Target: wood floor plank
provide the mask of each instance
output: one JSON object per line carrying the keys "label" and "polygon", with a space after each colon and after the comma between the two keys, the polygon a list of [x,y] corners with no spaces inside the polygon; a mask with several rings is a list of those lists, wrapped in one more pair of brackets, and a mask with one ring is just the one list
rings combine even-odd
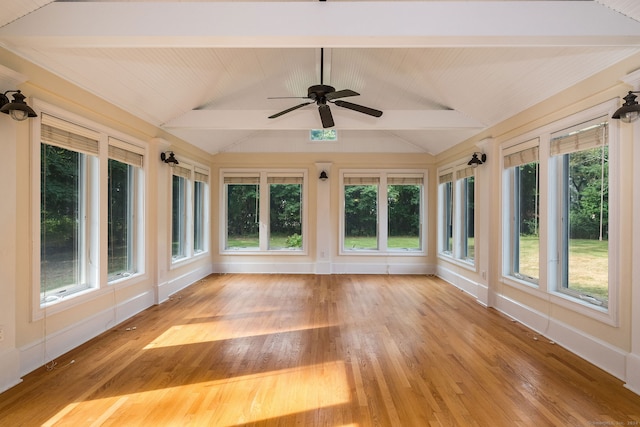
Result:
{"label": "wood floor plank", "polygon": [[542,426],[635,425],[640,424],[640,397],[627,390],[620,381],[514,321],[476,303],[473,298],[437,278],[421,276],[327,275],[273,275],[213,275],[174,295],[168,302],[151,308],[59,358],[54,369],[39,369],[25,377],[22,383],[0,395],[0,425],[15,426],[299,426]]}

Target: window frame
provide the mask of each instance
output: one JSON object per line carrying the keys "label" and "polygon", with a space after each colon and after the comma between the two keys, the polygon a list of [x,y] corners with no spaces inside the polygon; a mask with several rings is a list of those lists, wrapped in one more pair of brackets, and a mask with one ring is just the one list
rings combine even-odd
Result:
{"label": "window frame", "polygon": [[[113,285],[125,281],[130,277],[144,270],[144,224],[143,220],[144,216],[144,167],[145,151],[142,147],[108,136],[108,151],[113,147],[127,152],[126,157],[139,156],[138,158],[121,161],[115,158],[108,152],[107,155],[107,166],[110,159],[111,160],[119,161],[130,166],[128,172],[132,179],[129,183],[131,195],[129,194],[131,223],[133,229],[130,236],[131,242],[130,253],[127,255],[132,258],[132,266],[135,271],[132,272],[127,275],[117,279],[109,280],[108,275],[109,268],[108,259],[106,267],[108,284]],[[108,196],[108,188],[107,191],[107,203],[109,203]],[[107,167],[107,178],[109,171]],[[107,221],[109,220],[107,213]]]}
{"label": "window frame", "polygon": [[[560,205],[558,192],[554,189],[557,172],[551,166],[551,134],[603,116],[610,118],[618,107],[615,99],[591,107],[535,129],[504,143],[501,147],[502,154],[510,147],[534,138],[540,138],[539,154],[540,168],[540,280],[537,288],[529,285],[506,274],[504,267],[507,239],[505,225],[509,219],[505,212],[505,205],[508,194],[505,188],[504,176],[502,176],[502,240],[503,263],[502,282],[572,311],[611,326],[617,326],[619,322],[619,276],[622,268],[619,255],[622,251],[622,241],[620,231],[622,220],[622,211],[620,207],[621,170],[620,166],[622,162],[619,140],[619,121],[608,119],[609,131],[609,256],[608,264],[609,291],[609,303],[607,308],[592,304],[558,290],[559,280],[558,251],[561,244],[559,237],[560,229],[555,225]],[[505,157],[500,155],[502,163]]]}
{"label": "window frame", "polygon": [[[437,173],[438,179],[438,257],[477,272],[477,254],[478,242],[476,234],[478,217],[476,213],[477,199],[477,178],[476,169],[468,165],[466,161],[457,161],[439,169]],[[468,245],[466,216],[468,205],[466,182],[469,177],[474,177],[474,216],[473,221],[475,245],[474,258],[469,257],[465,249]]]}
{"label": "window frame", "polygon": [[[210,231],[210,219],[209,186],[211,173],[208,167],[181,156],[180,164],[171,168],[168,178],[169,197],[167,205],[168,215],[168,248],[169,268],[173,269],[206,256],[210,253],[209,241]],[[175,176],[184,180],[184,191],[182,213],[184,217],[182,221],[183,254],[179,257],[174,257],[173,252],[173,215],[174,187],[173,182]],[[202,234],[203,249],[197,252],[195,248],[195,206],[194,201],[195,185],[196,181],[204,183],[204,197],[202,203],[203,227]]]}
{"label": "window frame", "polygon": [[[295,168],[287,169],[265,168],[224,168],[219,170],[219,198],[220,208],[219,229],[221,238],[219,240],[219,253],[223,255],[278,255],[303,256],[308,255],[309,247],[308,219],[309,213],[308,192],[308,170]],[[278,177],[294,177],[301,178],[302,204],[301,226],[302,234],[302,245],[301,249],[283,248],[269,248],[270,236],[270,184],[269,179]],[[227,248],[228,234],[227,226],[228,222],[228,199],[227,184],[224,177],[249,177],[258,179],[259,193],[258,201],[259,219],[258,233],[259,237],[258,247],[244,248]]]}
{"label": "window frame", "polygon": [[[427,223],[428,201],[426,200],[428,180],[428,171],[420,169],[340,169],[339,174],[339,202],[340,206],[339,225],[339,249],[338,254],[344,256],[427,256]],[[345,177],[356,176],[378,178],[377,211],[377,249],[364,249],[350,250],[345,248],[345,227],[346,223],[345,214]],[[389,178],[397,178],[403,176],[414,178],[420,178],[422,181],[420,194],[419,229],[419,240],[420,248],[415,250],[409,249],[388,249],[388,185],[398,185],[396,184],[388,184]],[[381,203],[384,199],[387,203]]]}
{"label": "window frame", "polygon": [[[569,242],[571,238],[570,226],[568,218],[570,214],[569,173],[569,155],[586,151],[591,148],[586,149],[574,150],[562,153],[550,155],[549,162],[549,169],[554,172],[555,179],[549,181],[550,195],[555,202],[550,211],[550,220],[555,219],[551,231],[556,233],[554,250],[558,255],[558,266],[553,270],[554,274],[551,281],[554,285],[553,292],[559,296],[576,299],[606,310],[609,306],[604,307],[600,304],[596,304],[597,298],[589,298],[586,293],[569,288],[569,269],[570,259]],[[610,262],[610,238],[607,242],[608,267],[607,271],[608,287],[607,293],[609,301],[609,294],[611,287]],[[611,175],[611,155],[608,151],[607,169],[608,167],[607,186],[610,187]],[[595,117],[593,121],[607,122],[607,129],[612,123],[610,116]],[[578,128],[592,121],[588,120],[585,122],[575,123]],[[607,219],[609,226],[613,226],[610,214]],[[610,136],[606,143],[599,147],[609,146]],[[567,131],[565,129],[561,129],[551,134]],[[611,203],[607,204],[612,208]]]}
{"label": "window frame", "polygon": [[[538,192],[537,207],[539,221],[538,226],[538,264],[540,264],[542,248],[542,229],[541,224],[544,219],[541,207],[543,166],[541,160],[541,138],[537,136],[504,147],[501,154],[501,175],[503,190],[503,201],[502,205],[503,219],[503,238],[502,249],[502,276],[529,287],[538,288],[540,283],[540,277],[543,273],[543,269],[539,270],[538,278],[514,271],[514,266],[517,254],[519,264],[520,242],[519,224],[516,226],[516,214],[520,212],[520,207],[515,205],[519,200],[519,189],[516,184],[520,180],[515,174],[515,167],[523,166],[538,161],[538,175],[537,188]],[[505,166],[505,159],[515,155],[523,155],[532,156],[532,161],[512,166]]]}
{"label": "window frame", "polygon": [[[32,266],[31,318],[35,321],[43,318],[47,315],[59,313],[84,304],[114,290],[133,285],[147,277],[145,261],[145,227],[142,221],[147,194],[145,183],[146,169],[145,165],[141,168],[135,205],[138,213],[135,237],[135,256],[138,262],[137,272],[127,277],[109,282],[108,277],[108,211],[97,207],[108,205],[108,175],[109,145],[111,137],[117,139],[119,143],[141,154],[145,162],[148,157],[148,148],[144,142],[43,101],[34,98],[33,107],[39,118],[31,121],[31,152],[30,157],[31,171],[30,202],[31,200]],[[86,195],[88,209],[83,232],[87,237],[86,251],[90,253],[90,262],[87,268],[92,286],[41,305],[40,291],[41,271],[41,184],[41,170],[42,122],[43,114],[62,124],[67,123],[72,128],[81,128],[98,135],[98,150],[92,165],[86,171],[90,176],[90,181],[83,190]]]}

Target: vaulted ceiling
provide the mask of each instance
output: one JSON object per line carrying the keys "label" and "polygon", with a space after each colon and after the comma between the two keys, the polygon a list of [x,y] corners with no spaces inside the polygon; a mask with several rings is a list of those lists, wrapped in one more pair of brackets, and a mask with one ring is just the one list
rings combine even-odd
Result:
{"label": "vaulted ceiling", "polygon": [[[640,3],[636,0],[562,1],[316,1],[252,2],[230,1],[107,1],[4,0],[0,15],[0,46],[210,153],[226,152],[313,151],[364,152],[420,152],[437,154],[479,132],[522,111],[640,51]],[[271,120],[268,116],[308,100],[302,99],[269,99],[275,97],[305,97],[309,86],[321,83],[361,93],[345,100],[384,111],[378,119],[335,105],[330,105],[340,142],[328,146],[308,143],[308,129],[322,127],[316,106],[311,104]]]}

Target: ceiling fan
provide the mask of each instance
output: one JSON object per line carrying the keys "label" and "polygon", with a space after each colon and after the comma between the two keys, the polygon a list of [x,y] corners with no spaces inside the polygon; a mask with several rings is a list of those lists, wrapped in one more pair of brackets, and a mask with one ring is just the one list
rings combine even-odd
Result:
{"label": "ceiling fan", "polygon": [[323,84],[324,50],[322,47],[321,52],[320,84],[308,87],[308,93],[306,97],[273,97],[267,99],[285,99],[289,98],[308,99],[310,100],[277,113],[268,118],[273,119],[300,108],[315,102],[317,105],[323,128],[334,127],[334,122],[328,102],[335,105],[375,117],[380,117],[384,112],[368,107],[341,100],[340,98],[358,96],[361,94],[349,89],[345,89],[336,91],[334,87]]}

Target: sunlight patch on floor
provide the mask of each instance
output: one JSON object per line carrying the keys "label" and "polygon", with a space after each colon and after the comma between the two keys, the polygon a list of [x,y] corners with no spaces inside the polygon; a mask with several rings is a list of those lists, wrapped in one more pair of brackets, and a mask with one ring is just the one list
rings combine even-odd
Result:
{"label": "sunlight patch on floor", "polygon": [[[70,404],[49,420],[44,426],[69,425],[192,425],[231,425],[298,416],[295,414],[308,414],[323,408],[339,407],[350,402],[351,398],[345,363],[341,360],[325,363],[215,380],[189,384],[120,395],[103,397],[110,392],[108,388],[98,390],[94,399]],[[146,411],[140,411],[140,407],[146,407]],[[154,409],[148,410],[151,405]]]}
{"label": "sunlight patch on floor", "polygon": [[252,325],[244,330],[238,330],[238,325],[229,325],[222,322],[211,322],[211,327],[208,328],[201,323],[195,324],[185,324],[173,326],[165,331],[150,343],[143,348],[150,349],[165,347],[220,341],[276,334],[280,334],[304,332],[336,326],[336,323],[324,323],[320,324],[316,322],[311,326],[292,327],[272,326],[267,325],[261,326]]}

